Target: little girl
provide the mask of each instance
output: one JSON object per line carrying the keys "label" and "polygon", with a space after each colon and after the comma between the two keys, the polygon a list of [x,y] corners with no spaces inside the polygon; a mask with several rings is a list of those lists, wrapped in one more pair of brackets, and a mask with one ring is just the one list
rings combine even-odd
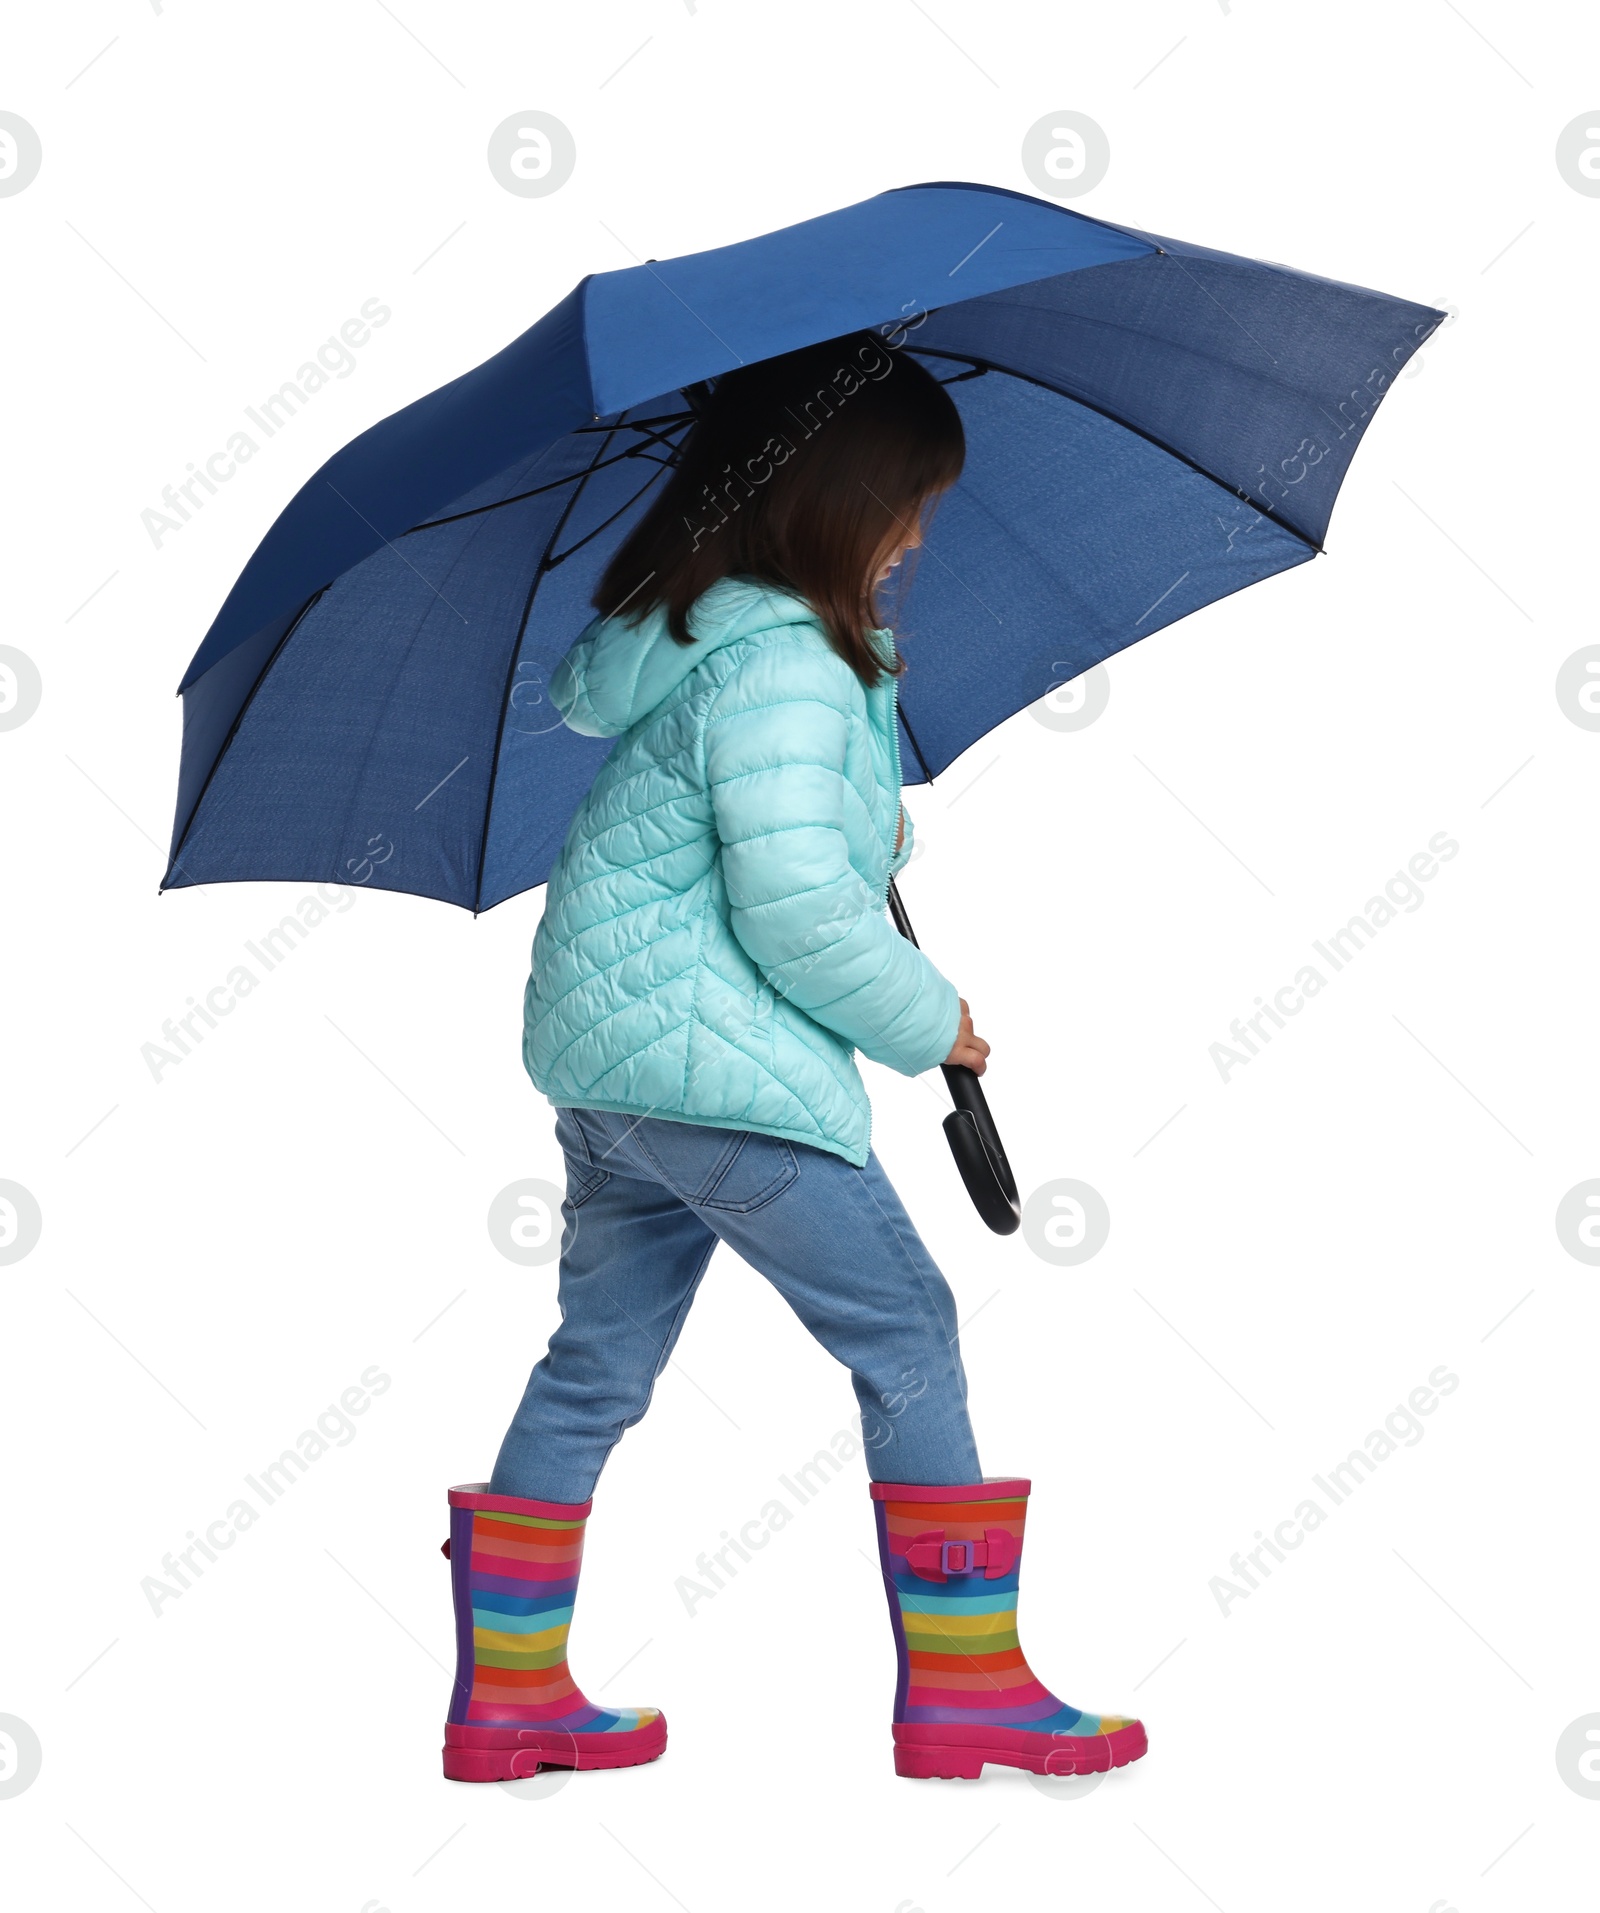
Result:
{"label": "little girl", "polygon": [[1018,1644],[1015,1608],[1029,1481],[982,1476],[968,1415],[953,1296],[870,1148],[870,1110],[855,1051],[911,1077],[945,1062],[983,1072],[988,1053],[953,985],[887,920],[887,886],[912,851],[900,790],[896,687],[903,666],[875,599],[965,462],[960,415],[936,378],[876,333],[857,333],[724,374],[701,400],[675,472],[600,579],[594,620],[560,666],[552,691],[571,729],[617,741],[573,822],[550,881],[526,995],[524,1060],[555,1108],[567,1179],[557,1328],[511,1422],[490,1481],[449,1492],[458,1664],[444,1752],[445,1775],[464,1781],[645,1762],[666,1747],[661,1713],[590,1704],[567,1671],[566,1644],[591,1493],[612,1446],[643,1415],[719,1240],[774,1284],[807,1329],[852,1373],[900,1668],[892,1729],[898,1774],[977,1777],[985,1761],[1051,1774],[1105,1770],[1146,1751],[1141,1723],[1067,1706],[1035,1678]]}

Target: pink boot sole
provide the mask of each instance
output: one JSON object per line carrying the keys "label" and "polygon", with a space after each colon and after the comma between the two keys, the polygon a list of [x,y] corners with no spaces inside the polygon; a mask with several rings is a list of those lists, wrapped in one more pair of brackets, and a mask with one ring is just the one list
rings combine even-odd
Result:
{"label": "pink boot sole", "polygon": [[665,1750],[667,1734],[665,1718],[659,1715],[645,1727],[621,1733],[572,1734],[557,1730],[481,1727],[446,1724],[442,1771],[447,1779],[466,1782],[488,1782],[532,1777],[544,1768],[591,1770],[623,1767],[655,1761]]}
{"label": "pink boot sole", "polygon": [[1143,1724],[1136,1721],[1110,1733],[1084,1737],[1046,1736],[1012,1729],[950,1724],[895,1724],[895,1772],[903,1778],[979,1778],[985,1762],[1053,1776],[1107,1771],[1139,1759],[1148,1749]]}

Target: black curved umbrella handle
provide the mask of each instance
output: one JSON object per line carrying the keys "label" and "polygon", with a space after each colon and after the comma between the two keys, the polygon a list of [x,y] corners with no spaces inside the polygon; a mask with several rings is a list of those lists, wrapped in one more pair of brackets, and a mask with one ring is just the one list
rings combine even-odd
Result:
{"label": "black curved umbrella handle", "polygon": [[[1016,1184],[978,1076],[966,1066],[940,1065],[955,1106],[943,1125],[959,1174],[981,1219],[992,1232],[1011,1234],[1020,1226],[1020,1204]],[[895,884],[891,881],[888,897],[890,913],[898,933],[920,948]]]}

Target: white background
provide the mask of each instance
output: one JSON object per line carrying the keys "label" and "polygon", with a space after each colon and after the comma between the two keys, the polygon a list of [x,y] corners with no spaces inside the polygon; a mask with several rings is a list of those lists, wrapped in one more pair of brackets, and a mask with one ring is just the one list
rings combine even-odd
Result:
{"label": "white background", "polygon": [[[1600,1815],[1558,1772],[1557,1737],[1600,1706],[1592,1495],[1597,1271],[1557,1239],[1557,1202],[1600,1170],[1595,1121],[1593,802],[1600,742],[1557,704],[1557,668],[1593,640],[1594,200],[1557,172],[1556,136],[1593,102],[1596,30],[1576,12],[1498,0],[1038,7],[957,0],[606,6],[88,1],[11,15],[0,102],[40,132],[44,169],[0,210],[7,329],[6,602],[0,637],[39,665],[42,706],[0,741],[7,851],[6,1095],[0,1169],[42,1206],[39,1246],[0,1270],[5,1553],[0,1708],[39,1736],[41,1774],[0,1808],[17,1906],[410,1910],[528,1904],[897,1910],[1016,1905],[1432,1910],[1576,1904]],[[910,801],[925,848],[903,885],[924,944],[970,999],[995,1052],[988,1086],[1025,1189],[1073,1176],[1106,1197],[1112,1234],[1092,1262],[1061,1269],[977,1224],[939,1137],[940,1087],[872,1073],[880,1154],[957,1292],[984,1464],[1035,1477],[1022,1617],[1029,1658],[1068,1700],[1149,1722],[1149,1758],[1098,1786],[896,1781],[890,1765],[891,1647],[859,1460],[692,1618],[674,1584],[854,1414],[847,1381],[752,1272],[720,1253],[648,1419],[614,1455],[591,1526],[573,1669],[598,1698],[664,1707],[673,1739],[660,1763],[539,1791],[446,1784],[437,1760],[452,1650],[444,1489],[481,1476],[555,1317],[553,1271],[506,1260],[485,1227],[497,1191],[560,1160],[518,1056],[520,997],[538,893],[487,915],[361,892],[159,1083],[140,1053],[311,886],[158,893],[178,761],[177,680],[240,566],[302,480],[357,431],[497,351],[588,273],[732,241],[916,180],[969,179],[1029,190],[1020,143],[1040,116],[1070,108],[1107,130],[1112,165],[1082,210],[1456,309],[1361,446],[1321,557],[1115,658],[1108,711],[1067,735],[1020,714]],[[1442,829],[1460,854],[1271,1046],[1224,1084],[1207,1049]],[[371,296],[393,320],[183,531],[154,548],[139,517]],[[373,1363],[393,1382],[333,1451],[157,1619],[140,1585]],[[1225,1619],[1210,1586],[1441,1363],[1461,1384],[1400,1450]],[[531,108],[572,128],[577,171],[549,198],[509,195],[484,161],[491,129]]]}

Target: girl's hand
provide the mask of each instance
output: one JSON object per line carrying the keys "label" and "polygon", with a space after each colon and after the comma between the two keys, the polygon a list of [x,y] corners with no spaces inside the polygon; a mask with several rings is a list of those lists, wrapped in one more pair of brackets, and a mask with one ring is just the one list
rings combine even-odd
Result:
{"label": "girl's hand", "polygon": [[960,999],[961,1018],[956,1039],[951,1051],[945,1062],[945,1066],[965,1066],[980,1076],[984,1073],[991,1046],[975,1034],[969,1008],[965,999]]}

